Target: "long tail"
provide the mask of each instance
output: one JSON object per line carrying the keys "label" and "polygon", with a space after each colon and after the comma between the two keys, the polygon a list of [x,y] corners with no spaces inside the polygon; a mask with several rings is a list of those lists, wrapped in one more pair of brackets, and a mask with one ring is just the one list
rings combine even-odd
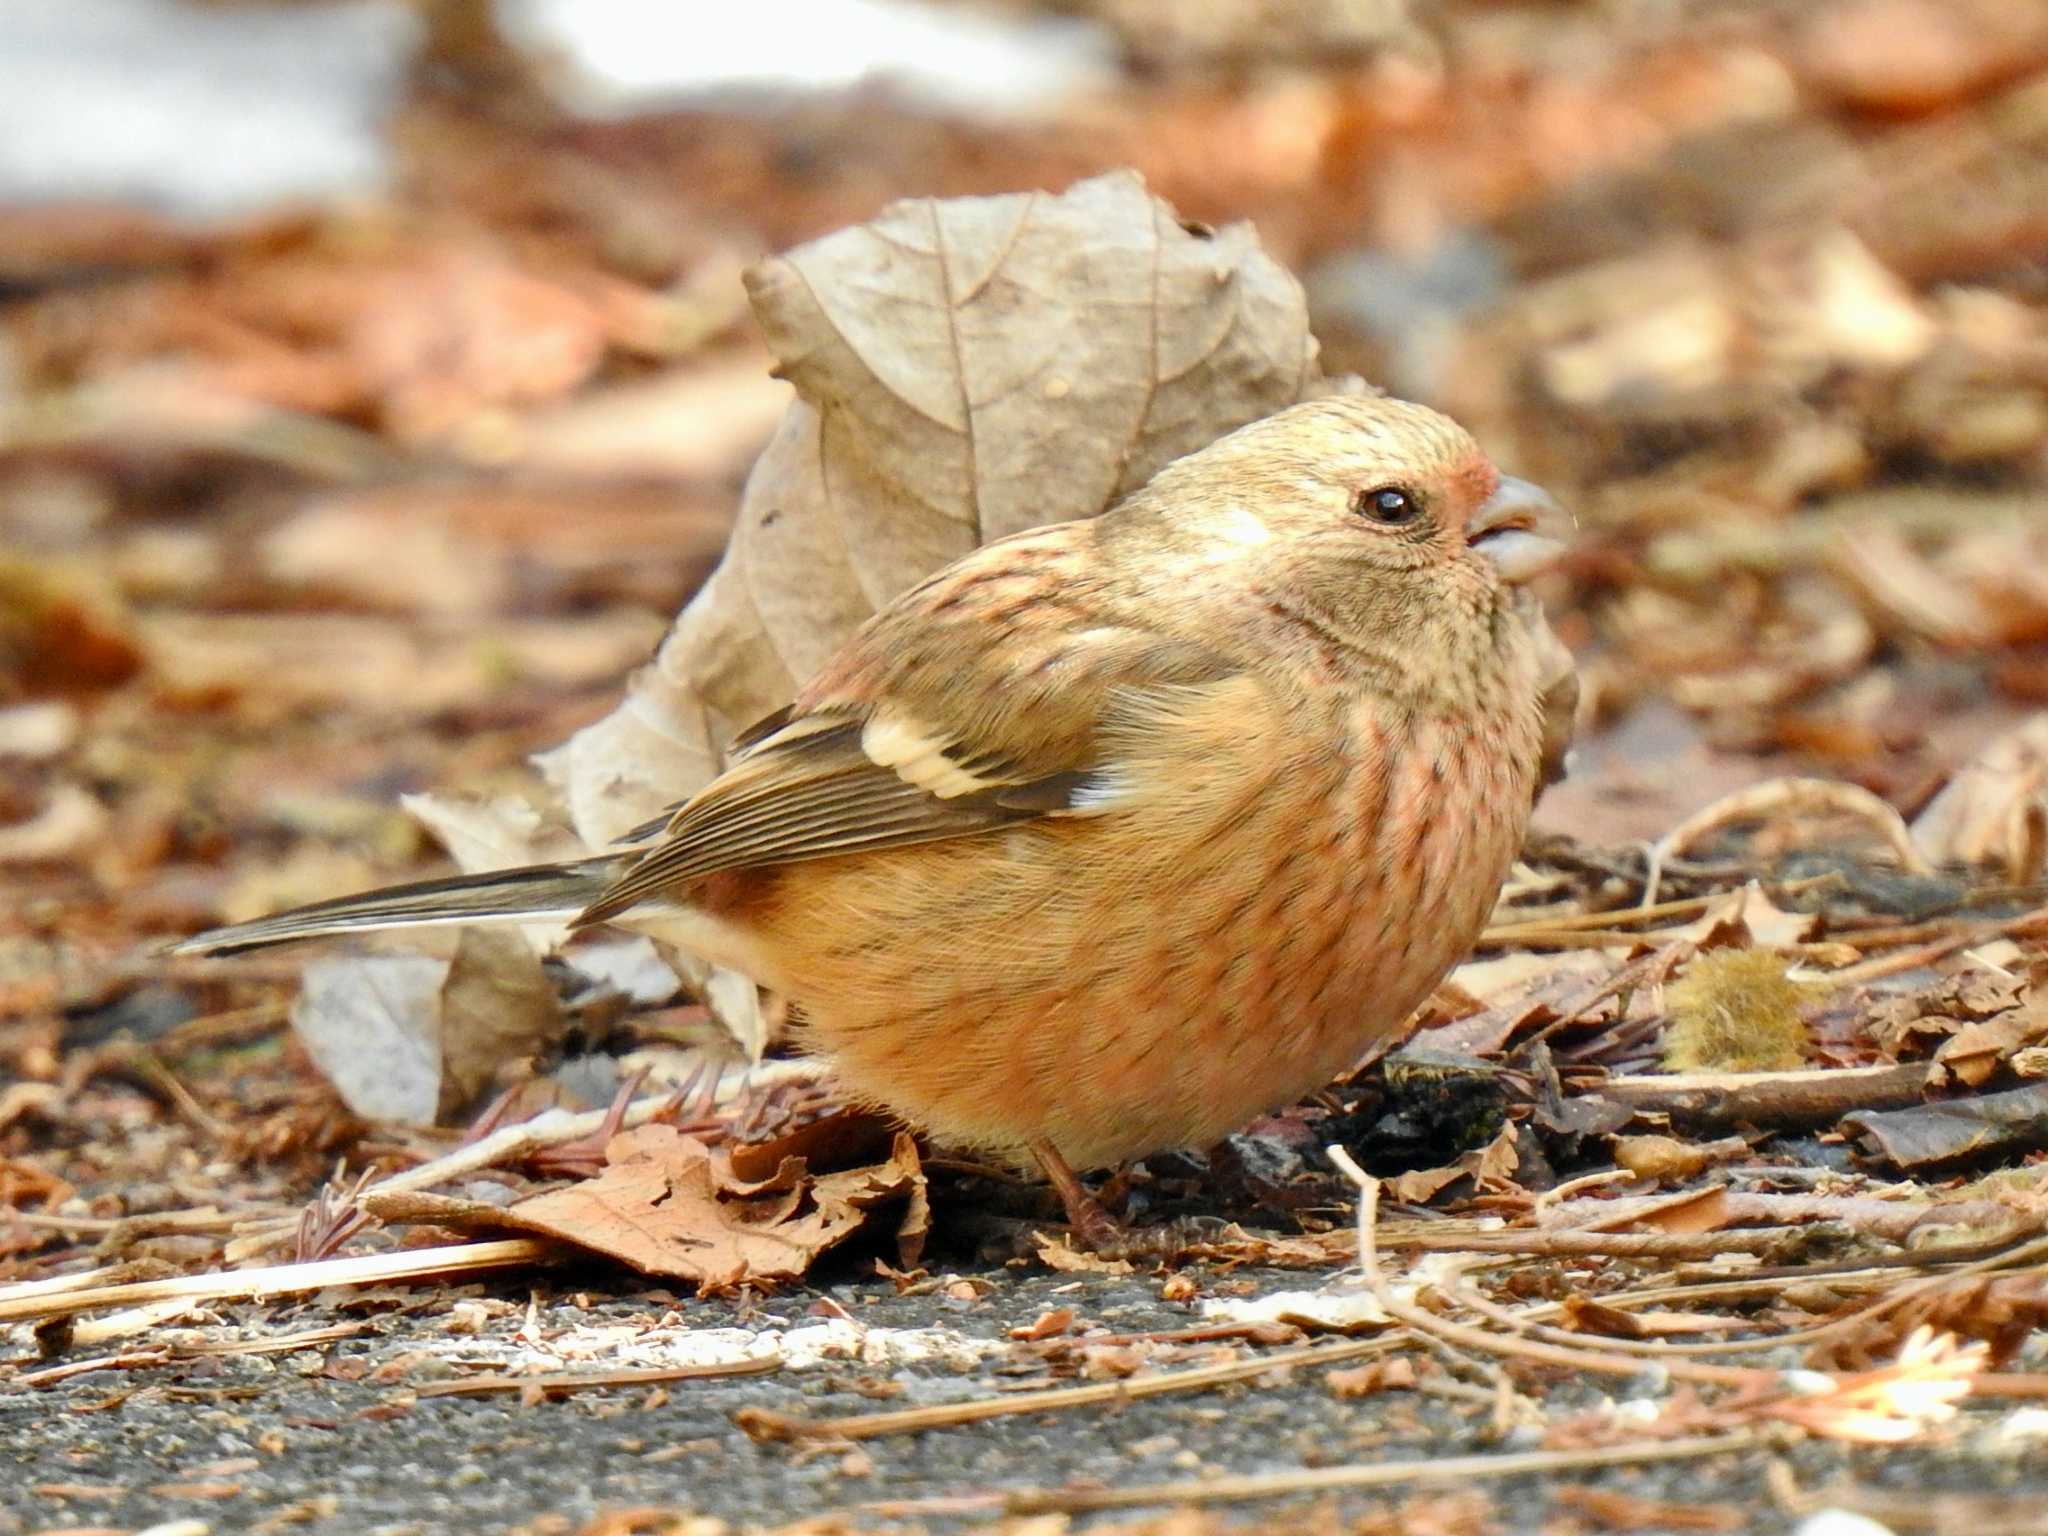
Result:
{"label": "long tail", "polygon": [[639,855],[637,851],[570,862],[514,868],[400,885],[316,903],[261,919],[204,932],[169,946],[170,954],[223,955],[289,941],[346,933],[423,926],[574,918]]}

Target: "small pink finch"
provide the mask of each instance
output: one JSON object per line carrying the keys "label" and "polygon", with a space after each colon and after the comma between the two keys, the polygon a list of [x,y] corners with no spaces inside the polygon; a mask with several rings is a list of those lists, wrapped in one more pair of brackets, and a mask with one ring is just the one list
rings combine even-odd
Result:
{"label": "small pink finch", "polygon": [[1517,850],[1569,706],[1570,676],[1522,583],[1554,557],[1570,523],[1545,494],[1499,474],[1466,432],[1434,411],[1395,399],[1342,397],[1293,406],[1175,462],[1100,518],[1045,527],[983,547],[904,593],[858,630],[790,705],[745,736],[728,770],[627,851],[567,864],[449,879],[344,899],[196,937],[181,948],[209,952],[354,929],[553,915],[642,929],[783,992],[846,1091],[953,1145],[1044,1165],[1081,1223],[1100,1225],[1070,1170],[1208,1142],[1323,1085],[1394,1034],[1474,941]]}

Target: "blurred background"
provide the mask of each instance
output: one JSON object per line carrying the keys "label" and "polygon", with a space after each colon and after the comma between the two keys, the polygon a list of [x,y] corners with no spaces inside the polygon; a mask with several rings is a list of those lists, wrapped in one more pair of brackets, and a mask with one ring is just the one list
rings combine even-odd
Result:
{"label": "blurred background", "polygon": [[1325,362],[1463,418],[1506,464],[1551,486],[1579,512],[1586,538],[1549,597],[1586,680],[1577,771],[1539,813],[1544,827],[1608,847],[1656,836],[1723,791],[1793,771],[1860,783],[1911,816],[1956,763],[2048,700],[2048,6],[2031,0],[787,0],[721,8],[631,0],[10,0],[0,15],[0,992],[15,1067],[41,1072],[66,1029],[158,1026],[234,1008],[296,970],[290,956],[176,990],[148,981],[145,940],[426,869],[437,857],[395,795],[437,785],[530,790],[524,758],[605,713],[719,554],[745,472],[788,400],[749,321],[738,273],[753,259],[872,216],[893,198],[1048,188],[1128,164],[1192,221],[1246,220],[1305,284]]}

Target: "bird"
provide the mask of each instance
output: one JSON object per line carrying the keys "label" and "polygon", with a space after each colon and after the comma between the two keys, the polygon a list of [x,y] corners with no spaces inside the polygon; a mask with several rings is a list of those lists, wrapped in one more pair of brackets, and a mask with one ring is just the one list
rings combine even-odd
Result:
{"label": "bird", "polygon": [[800,1048],[826,1058],[840,1093],[962,1152],[1046,1174],[1082,1240],[1106,1246],[1119,1230],[1077,1174],[1174,1148],[1201,1148],[1315,1091],[1390,1043],[1481,932],[1558,756],[1559,648],[1527,584],[1564,552],[1572,520],[1551,495],[1498,470],[1469,432],[1429,407],[1381,395],[1338,395],[1290,406],[1173,461],[1096,518],[1052,524],[985,544],[887,601],[780,709],[737,738],[721,775],[607,851],[571,861],[394,886],[200,934],[173,947],[200,955],[375,928],[546,919],[632,928],[750,977],[789,1001]]}

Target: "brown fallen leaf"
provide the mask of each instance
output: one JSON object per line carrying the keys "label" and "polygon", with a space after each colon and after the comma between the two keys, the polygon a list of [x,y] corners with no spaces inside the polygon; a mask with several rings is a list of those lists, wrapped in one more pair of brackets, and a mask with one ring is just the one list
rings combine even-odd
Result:
{"label": "brown fallen leaf", "polygon": [[1773,903],[1755,880],[1716,899],[1698,919],[1671,932],[1671,937],[1690,939],[1700,950],[1749,945],[1777,948],[1809,941],[1819,924],[1814,914],[1787,911]]}
{"label": "brown fallen leaf", "polygon": [[60,783],[53,788],[46,803],[35,814],[24,821],[0,825],[0,865],[49,862],[76,857],[99,841],[110,821],[106,809],[92,793],[76,784]]}
{"label": "brown fallen leaf", "polygon": [[1130,1261],[1101,1255],[1075,1245],[1063,1234],[1051,1234],[1040,1232],[1032,1235],[1039,1260],[1049,1269],[1061,1273],[1089,1274],[1123,1276],[1135,1273],[1135,1267]]}
{"label": "brown fallen leaf", "polygon": [[1391,1198],[1409,1204],[1424,1204],[1453,1182],[1470,1175],[1477,1190],[1496,1190],[1513,1186],[1513,1175],[1519,1166],[1520,1159],[1515,1147],[1515,1128],[1505,1123],[1494,1139],[1485,1146],[1469,1150],[1451,1163],[1437,1168],[1410,1171],[1386,1181],[1386,1189]]}
{"label": "brown fallen leaf", "polygon": [[1616,1164],[1642,1179],[1684,1179],[1716,1164],[1746,1155],[1750,1146],[1743,1137],[1729,1137],[1710,1142],[1700,1142],[1659,1135],[1617,1136],[1612,1150]]}
{"label": "brown fallen leaf", "polygon": [[2016,885],[2037,881],[2048,861],[2048,714],[2038,714],[2016,729],[1994,740],[1954,775],[1913,821],[1910,829],[1914,844],[1932,865],[1995,868]]}
{"label": "brown fallen leaf", "polygon": [[499,1070],[544,1048],[558,1037],[564,1025],[559,1000],[535,953],[518,934],[499,928],[470,926],[459,931],[455,952],[439,993],[440,1115],[445,1119],[457,1114],[490,1087]]}
{"label": "brown fallen leaf", "polygon": [[145,614],[138,626],[152,675],[171,691],[200,695],[219,692],[280,707],[358,705],[423,714],[476,703],[502,690],[507,674],[563,686],[608,681],[642,657],[659,630],[658,620],[640,611],[623,611],[565,619],[511,619],[482,630],[457,621],[408,623],[359,615],[159,613]]}
{"label": "brown fallen leaf", "polygon": [[542,760],[585,840],[602,844],[709,781],[732,735],[784,702],[853,627],[921,576],[990,539],[1049,522],[1092,516],[1171,460],[1246,422],[1335,387],[1318,374],[1300,285],[1262,251],[1247,224],[1211,230],[1188,225],[1129,171],[1080,182],[1065,193],[896,202],[866,225],[842,230],[751,268],[747,282],[756,317],[798,399],[752,472],[728,553],[617,710]]}
{"label": "brown fallen leaf", "polygon": [[1590,980],[1610,974],[1616,962],[1611,953],[1587,949],[1556,953],[1517,951],[1460,966],[1449,980],[1482,1008],[1450,1022],[1418,1031],[1410,1048],[1483,1058],[1496,1055],[1517,1032],[1557,1022],[1560,1007],[1571,997],[1583,995]]}
{"label": "brown fallen leaf", "polygon": [[1963,1086],[1980,1087],[2021,1049],[2048,1036],[2048,1009],[2016,1009],[1989,1020],[1961,1025],[1936,1051],[1930,1085],[1940,1085],[1952,1079]]}
{"label": "brown fallen leaf", "polygon": [[1645,1196],[1629,1196],[1584,1202],[1571,1202],[1550,1208],[1542,1223],[1547,1227],[1587,1231],[1653,1230],[1669,1233],[1695,1234],[1722,1229],[1738,1220],[1727,1189],[1715,1185],[1706,1189]]}
{"label": "brown fallen leaf", "polygon": [[2048,1083],[2035,1083],[2014,1090],[1894,1110],[1855,1112],[1842,1117],[1841,1129],[1864,1139],[1866,1151],[1910,1172],[1972,1159],[2015,1154],[2048,1145]]}
{"label": "brown fallen leaf", "polygon": [[689,1279],[705,1293],[800,1279],[817,1256],[866,1225],[868,1212],[880,1206],[904,1206],[898,1229],[902,1265],[914,1265],[929,1219],[923,1172],[911,1137],[898,1133],[889,1156],[878,1164],[811,1177],[802,1158],[786,1158],[771,1177],[750,1182],[735,1177],[726,1149],[710,1147],[668,1126],[646,1125],[615,1138],[607,1153],[608,1166],[599,1176],[530,1198],[501,1213],[503,1224],[568,1241],[610,1256],[644,1273]]}
{"label": "brown fallen leaf", "polygon": [[1905,1338],[1922,1326],[1986,1343],[1994,1370],[2008,1367],[2034,1334],[2048,1325],[2048,1279],[2036,1271],[2003,1275],[1957,1276],[1938,1287],[1904,1299],[1901,1304],[1866,1319],[1845,1336],[1829,1340],[1824,1352],[1827,1364],[1861,1370],[1897,1353]]}
{"label": "brown fallen leaf", "polygon": [[1332,1395],[1342,1400],[1375,1395],[1381,1391],[1412,1388],[1417,1380],[1414,1362],[1404,1355],[1370,1361],[1356,1367],[1331,1370],[1324,1373],[1324,1383]]}
{"label": "brown fallen leaf", "polygon": [[137,646],[131,621],[101,573],[0,551],[0,699],[51,694],[93,692],[116,686],[135,674],[143,664],[143,650]]}

